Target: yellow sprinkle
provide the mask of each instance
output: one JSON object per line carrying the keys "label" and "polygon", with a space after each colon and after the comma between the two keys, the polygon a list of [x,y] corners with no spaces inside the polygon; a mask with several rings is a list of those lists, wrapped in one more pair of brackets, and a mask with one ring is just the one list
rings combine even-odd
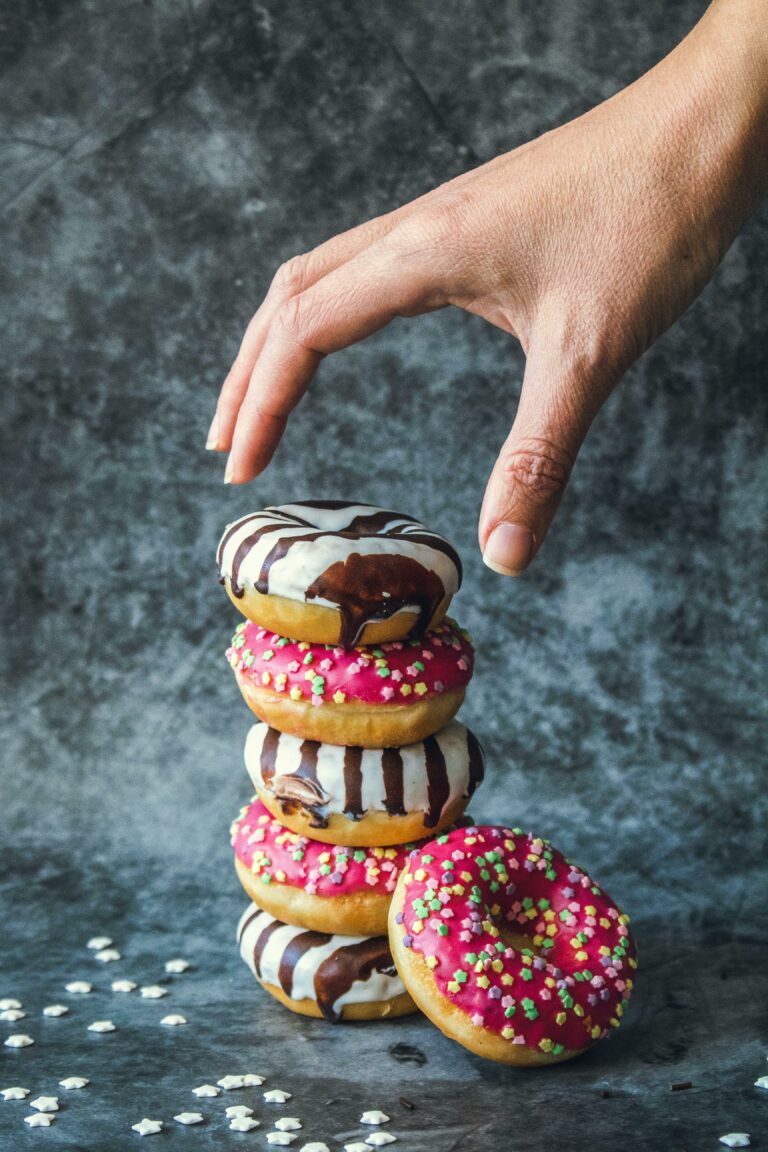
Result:
{"label": "yellow sprinkle", "polygon": [[409,696],[412,692],[412,686],[406,683],[402,683],[400,687],[400,691],[403,696]]}
{"label": "yellow sprinkle", "polygon": [[447,985],[447,990],[452,993],[458,993],[460,989],[459,983],[455,981],[450,981]]}
{"label": "yellow sprinkle", "polygon": [[554,923],[550,923],[546,929],[546,935],[550,937],[554,937],[557,933],[557,925]]}
{"label": "yellow sprinkle", "polygon": [[290,691],[290,695],[291,699],[297,701],[302,699],[302,694],[300,688],[297,686],[293,686]]}
{"label": "yellow sprinkle", "polygon": [[283,870],[279,870],[275,873],[275,877],[280,883],[285,882],[286,878],[286,874]]}
{"label": "yellow sprinkle", "polygon": [[629,991],[632,991],[634,987],[634,984],[632,980],[628,978],[626,981],[626,986]]}
{"label": "yellow sprinkle", "polygon": [[533,961],[531,957],[525,954],[521,954],[520,959],[524,965],[531,966]]}
{"label": "yellow sprinkle", "polygon": [[544,911],[543,916],[544,920],[548,922],[554,920],[555,916],[555,912],[551,908]]}
{"label": "yellow sprinkle", "polygon": [[553,1041],[550,1039],[545,1037],[540,1040],[538,1045],[543,1051],[548,1053],[552,1050],[553,1046]]}
{"label": "yellow sprinkle", "polygon": [[314,670],[309,670],[304,673],[304,679],[310,681],[315,679],[316,674]]}
{"label": "yellow sprinkle", "polygon": [[574,1014],[579,1017],[584,1017],[584,1008],[578,1004],[574,1004],[573,1009]]}
{"label": "yellow sprinkle", "polygon": [[619,922],[625,926],[629,924],[630,920],[629,916],[625,914],[621,914],[619,917]]}
{"label": "yellow sprinkle", "polygon": [[634,957],[630,957],[628,961],[629,965],[632,969],[637,969],[638,965],[637,961]]}
{"label": "yellow sprinkle", "polygon": [[455,884],[449,889],[453,894],[457,896],[462,896],[465,892],[465,887],[460,884]]}
{"label": "yellow sprinkle", "polygon": [[506,1039],[510,1039],[514,1037],[515,1033],[514,1027],[506,1026],[502,1028],[501,1034],[502,1038]]}
{"label": "yellow sprinkle", "polygon": [[611,924],[609,920],[605,917],[600,917],[599,923],[602,928],[606,930],[610,929]]}
{"label": "yellow sprinkle", "polygon": [[419,682],[413,687],[416,694],[420,696],[424,695],[428,690],[426,684],[423,682]]}
{"label": "yellow sprinkle", "polygon": [[321,863],[327,863],[331,859],[331,855],[329,851],[325,851],[320,854],[318,858]]}
{"label": "yellow sprinkle", "polygon": [[284,673],[280,673],[275,675],[275,685],[284,685],[287,681],[287,674]]}
{"label": "yellow sprinkle", "polygon": [[591,916],[596,916],[597,910],[595,906],[591,905],[586,905],[584,909],[585,914]]}
{"label": "yellow sprinkle", "polygon": [[419,882],[423,882],[426,878],[426,873],[424,869],[420,868],[414,873],[415,879]]}
{"label": "yellow sprinkle", "polygon": [[588,953],[583,949],[578,951],[575,955],[575,959],[582,962],[588,959]]}
{"label": "yellow sprinkle", "polygon": [[424,925],[422,921],[416,920],[413,925],[411,931],[414,934],[418,934],[422,932]]}
{"label": "yellow sprinkle", "polygon": [[504,839],[504,846],[506,850],[511,852],[514,851],[516,846],[514,841],[510,839]]}
{"label": "yellow sprinkle", "polygon": [[375,667],[382,667],[387,665],[387,660],[384,658],[377,658],[375,661]]}
{"label": "yellow sprinkle", "polygon": [[554,988],[556,983],[553,977],[547,976],[544,981],[546,986],[549,988]]}
{"label": "yellow sprinkle", "polygon": [[606,956],[610,956],[610,949],[606,946],[600,946],[599,951],[601,955]]}
{"label": "yellow sprinkle", "polygon": [[270,683],[271,677],[270,673],[268,671],[264,670],[261,675],[262,684],[267,685]]}
{"label": "yellow sprinkle", "polygon": [[591,1035],[592,1039],[598,1039],[600,1035],[601,1030],[599,1026],[593,1026],[591,1030]]}
{"label": "yellow sprinkle", "polygon": [[333,701],[338,704],[344,703],[346,699],[346,694],[341,690],[336,690],[333,695]]}
{"label": "yellow sprinkle", "polygon": [[487,975],[482,975],[477,978],[476,982],[479,987],[483,989],[487,989],[490,985],[490,981]]}
{"label": "yellow sprinkle", "polygon": [[531,920],[535,919],[538,915],[538,909],[532,908],[527,910],[525,914],[527,919]]}
{"label": "yellow sprinkle", "polygon": [[474,845],[477,841],[476,835],[471,837],[466,837],[465,842],[466,845]]}
{"label": "yellow sprinkle", "polygon": [[612,1027],[617,1028],[621,1025],[620,1024],[619,1020],[614,1017],[612,1017],[609,1022]]}
{"label": "yellow sprinkle", "polygon": [[491,906],[491,915],[497,917],[500,915],[501,911],[500,905],[496,903]]}
{"label": "yellow sprinkle", "polygon": [[502,960],[497,958],[498,959],[493,960],[491,964],[492,970],[498,973],[503,972],[503,964]]}
{"label": "yellow sprinkle", "polygon": [[438,965],[438,960],[436,956],[431,955],[425,957],[425,963],[429,969],[434,970]]}
{"label": "yellow sprinkle", "polygon": [[511,974],[506,972],[501,974],[501,981],[502,985],[507,986],[511,985],[513,982],[513,978]]}
{"label": "yellow sprinkle", "polygon": [[310,647],[309,643],[305,642],[300,642],[298,645],[298,649],[301,651],[307,651]]}
{"label": "yellow sprinkle", "polygon": [[566,1013],[563,1011],[557,1013],[555,1019],[557,1024],[562,1026],[566,1021]]}
{"label": "yellow sprinkle", "polygon": [[624,1011],[623,1007],[620,1003],[616,1008],[616,1014],[619,1018],[623,1015],[623,1011]]}
{"label": "yellow sprinkle", "polygon": [[384,855],[385,859],[390,860],[396,858],[397,854],[396,850],[393,848],[388,848],[384,850]]}

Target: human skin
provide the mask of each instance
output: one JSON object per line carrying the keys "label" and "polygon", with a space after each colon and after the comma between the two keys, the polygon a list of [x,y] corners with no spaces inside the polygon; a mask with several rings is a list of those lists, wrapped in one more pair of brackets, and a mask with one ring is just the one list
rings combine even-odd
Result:
{"label": "human skin", "polygon": [[251,322],[221,390],[206,446],[229,454],[224,481],[237,484],[251,480],[269,464],[292,410],[302,397],[323,357],[362,339],[399,316],[411,317],[451,305],[476,313],[519,340],[527,360],[517,414],[488,482],[479,521],[479,541],[485,563],[504,575],[519,575],[537,554],[565,489],[581,444],[598,410],[626,371],[700,293],[743,224],[768,189],[768,0],[714,0],[696,27],[670,55],[628,87],[584,115],[437,188],[414,201],[340,235],[282,265]]}

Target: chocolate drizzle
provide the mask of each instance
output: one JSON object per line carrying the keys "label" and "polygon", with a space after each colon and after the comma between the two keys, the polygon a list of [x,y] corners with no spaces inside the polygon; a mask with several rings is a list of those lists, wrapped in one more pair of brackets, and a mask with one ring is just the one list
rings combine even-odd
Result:
{"label": "chocolate drizzle", "polygon": [[321,947],[329,943],[333,937],[324,933],[312,931],[306,931],[295,937],[287,944],[280,959],[278,978],[281,986],[288,996],[292,996],[293,982],[293,974],[296,966],[303,956],[314,947]]}
{"label": "chocolate drizzle", "polygon": [[[280,921],[274,920],[266,925],[259,935],[254,945],[253,954],[253,962],[255,970],[259,971],[262,957],[270,938],[279,928],[283,926]],[[255,916],[250,917],[246,923],[242,928],[240,934],[241,938],[248,926],[256,916],[260,915],[260,910],[255,907]]]}
{"label": "chocolate drizzle", "polygon": [[300,763],[295,772],[276,776],[276,762],[281,734],[277,729],[268,728],[263,741],[260,759],[261,776],[265,787],[279,800],[283,813],[290,814],[298,807],[303,808],[311,814],[310,827],[327,828],[328,820],[321,810],[328,803],[328,796],[320,784],[317,775],[317,766],[320,743],[312,740],[304,740],[300,747]]}
{"label": "chocolate drizzle", "polygon": [[356,943],[338,948],[321,963],[315,976],[314,985],[317,1002],[325,1018],[334,1024],[340,1020],[342,1013],[334,1008],[339,999],[348,992],[355,982],[367,980],[374,971],[394,977],[396,973],[386,937],[372,937]]}
{"label": "chocolate drizzle", "polygon": [[346,746],[344,750],[344,774],[345,796],[344,814],[354,820],[360,819],[365,813],[362,802],[362,790],[363,780],[361,764],[363,751],[361,747],[353,746]]}
{"label": "chocolate drizzle", "polygon": [[385,805],[388,815],[405,815],[404,796],[403,762],[400,750],[394,747],[389,747],[382,750],[382,769],[385,792]]}
{"label": "chocolate drizzle", "polygon": [[445,757],[435,736],[431,736],[424,739],[424,744],[428,784],[428,810],[424,817],[425,826],[429,828],[435,827],[450,796],[450,784],[447,771]]}

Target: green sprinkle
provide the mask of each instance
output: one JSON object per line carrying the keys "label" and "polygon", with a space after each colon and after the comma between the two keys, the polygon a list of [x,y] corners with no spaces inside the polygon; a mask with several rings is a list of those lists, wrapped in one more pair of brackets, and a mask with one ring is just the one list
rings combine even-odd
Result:
{"label": "green sprinkle", "polygon": [[331,870],[331,866],[328,864],[321,864],[319,870],[322,875],[326,875],[330,874]]}
{"label": "green sprinkle", "polygon": [[424,671],[425,665],[420,661],[413,661],[413,667],[420,671]]}
{"label": "green sprinkle", "polygon": [[557,878],[557,873],[553,869],[549,869],[546,873],[546,878],[551,881],[555,881]]}
{"label": "green sprinkle", "polygon": [[543,897],[538,900],[539,908],[543,911],[547,911],[550,907],[550,901]]}
{"label": "green sprinkle", "polygon": [[272,880],[270,873],[264,872],[261,877],[263,884],[267,884],[271,883],[271,878]]}
{"label": "green sprinkle", "polygon": [[516,1012],[516,1006],[509,1006],[504,1010],[504,1014],[506,1018],[510,1018],[514,1016]]}
{"label": "green sprinkle", "polygon": [[244,635],[240,634],[233,638],[233,647],[237,648],[241,648],[245,643],[245,639]]}
{"label": "green sprinkle", "polygon": [[304,857],[305,854],[303,849],[296,849],[292,854],[292,859],[295,861],[301,861]]}
{"label": "green sprinkle", "polygon": [[497,952],[501,953],[505,952],[506,948],[505,944],[500,941],[495,942],[495,948]]}
{"label": "green sprinkle", "polygon": [[467,981],[468,977],[467,973],[461,969],[457,969],[453,975],[454,980],[459,983],[464,983]]}
{"label": "green sprinkle", "polygon": [[385,667],[380,667],[376,670],[378,677],[386,678],[390,676],[390,672],[389,668]]}
{"label": "green sprinkle", "polygon": [[434,861],[434,856],[428,854],[424,854],[421,859],[423,863],[430,863]]}
{"label": "green sprinkle", "polygon": [[244,649],[241,656],[242,664],[248,667],[252,667],[255,659],[253,652],[249,649]]}
{"label": "green sprinkle", "polygon": [[531,968],[523,967],[520,973],[522,979],[527,982],[533,979],[533,974]]}
{"label": "green sprinkle", "polygon": [[372,653],[374,657],[379,658],[385,658],[385,652],[380,648],[375,648],[377,649],[372,649]]}
{"label": "green sprinkle", "polygon": [[440,899],[434,899],[429,902],[429,908],[433,910],[433,911],[437,911],[441,910],[442,906]]}
{"label": "green sprinkle", "polygon": [[443,937],[448,936],[449,932],[448,926],[444,924],[440,924],[437,930],[439,935]]}
{"label": "green sprinkle", "polygon": [[282,648],[289,644],[290,642],[288,638],[282,637],[276,643],[276,647]]}
{"label": "green sprinkle", "polygon": [[304,657],[302,662],[304,665],[308,665],[312,664],[314,660],[314,656],[311,652],[307,652]]}
{"label": "green sprinkle", "polygon": [[365,861],[366,854],[362,849],[358,849],[353,852],[353,858],[356,862],[361,863]]}
{"label": "green sprinkle", "polygon": [[473,965],[477,963],[478,957],[476,953],[472,952],[465,953],[464,959],[468,964]]}
{"label": "green sprinkle", "polygon": [[555,1043],[551,1050],[553,1055],[558,1055],[564,1051],[564,1045],[560,1043]]}
{"label": "green sprinkle", "polygon": [[[448,834],[444,834],[437,837],[436,840],[438,844],[444,845],[448,840]],[[446,867],[449,865],[446,861]]]}
{"label": "green sprinkle", "polygon": [[491,958],[490,954],[485,950],[484,950],[479,953],[479,959],[483,961],[489,961]]}
{"label": "green sprinkle", "polygon": [[522,902],[522,908],[526,910],[530,910],[533,906],[533,900],[529,897],[525,897]]}
{"label": "green sprinkle", "polygon": [[270,661],[274,656],[274,651],[271,649],[266,649],[263,654],[262,657],[264,661]]}

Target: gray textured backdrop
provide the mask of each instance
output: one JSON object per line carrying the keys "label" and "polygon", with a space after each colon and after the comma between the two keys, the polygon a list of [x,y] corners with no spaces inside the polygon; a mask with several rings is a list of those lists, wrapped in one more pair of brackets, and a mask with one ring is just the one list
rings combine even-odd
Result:
{"label": "gray textured backdrop", "polygon": [[[248,793],[240,753],[249,718],[222,654],[237,617],[215,581],[214,548],[224,522],[261,504],[311,496],[355,498],[410,510],[453,539],[465,556],[466,580],[454,611],[475,635],[478,670],[462,715],[486,744],[490,776],[472,811],[533,827],[591,870],[629,910],[659,965],[683,945],[755,947],[765,920],[766,423],[767,213],[749,223],[700,300],[636,367],[603,411],[582,453],[569,491],[539,561],[524,579],[510,583],[483,569],[474,538],[485,479],[513,414],[522,372],[522,355],[512,339],[455,311],[403,323],[326,362],[266,475],[246,489],[222,486],[223,461],[202,451],[216,391],[247,321],[279,261],[581,112],[628,82],[673,46],[706,7],[703,3],[457,3],[172,3],[30,3],[4,6],[0,95],[3,374],[1,439],[3,584],[2,823],[11,937],[45,969],[39,922],[23,915],[32,880],[42,920],[79,943],[83,924],[151,921],[167,928],[175,882],[192,883],[207,923],[185,907],[185,933],[227,937],[240,902],[230,870],[227,824]],[[78,926],[56,920],[44,891],[77,904]],[[733,1050],[753,1033],[733,1017]],[[219,956],[236,966],[227,938]]]}

